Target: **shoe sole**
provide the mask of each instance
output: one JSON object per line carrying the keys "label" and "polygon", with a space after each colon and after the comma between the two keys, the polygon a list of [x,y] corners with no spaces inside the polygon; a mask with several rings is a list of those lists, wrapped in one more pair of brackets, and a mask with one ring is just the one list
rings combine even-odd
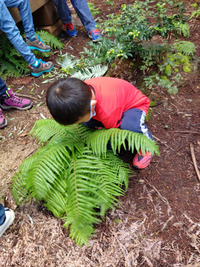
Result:
{"label": "shoe sole", "polygon": [[0,104],[1,109],[6,110],[12,109],[23,110],[27,110],[31,108],[32,108],[33,104],[32,104],[29,106],[23,108],[12,106],[3,106]]}
{"label": "shoe sole", "polygon": [[29,48],[31,50],[36,50],[42,52],[50,52],[50,49],[44,50],[40,49],[36,47],[32,47],[30,45]]}
{"label": "shoe sole", "polygon": [[53,69],[54,65],[52,65],[52,67],[50,69],[42,71],[38,73],[35,73],[31,72],[31,75],[35,77],[38,77],[45,73],[49,72]]}
{"label": "shoe sole", "polygon": [[94,43],[98,42],[102,40],[102,37],[99,38],[95,40],[93,40],[92,36],[89,35],[89,37]]}

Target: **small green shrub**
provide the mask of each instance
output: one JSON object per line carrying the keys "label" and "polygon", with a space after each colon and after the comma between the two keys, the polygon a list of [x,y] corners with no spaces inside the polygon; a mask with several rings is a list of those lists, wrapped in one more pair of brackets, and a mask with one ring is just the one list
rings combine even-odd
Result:
{"label": "small green shrub", "polygon": [[[155,142],[140,134],[131,132],[126,130],[112,129],[93,130],[88,128],[81,124],[77,125],[65,126],[60,125],[53,120],[38,120],[31,131],[31,134],[39,140],[41,147],[35,154],[25,160],[21,165],[18,173],[16,173],[12,179],[12,192],[15,199],[19,206],[30,195],[35,199],[43,202],[48,209],[57,217],[62,218],[65,222],[64,226],[70,229],[70,237],[75,240],[80,245],[88,243],[88,239],[94,231],[94,224],[99,223],[104,217],[107,210],[116,206],[119,202],[117,197],[124,194],[128,186],[128,179],[130,172],[128,165],[121,161],[116,155],[122,147],[132,151],[137,150],[148,151],[159,154],[158,147]],[[111,145],[111,150],[107,150],[108,140]]]}

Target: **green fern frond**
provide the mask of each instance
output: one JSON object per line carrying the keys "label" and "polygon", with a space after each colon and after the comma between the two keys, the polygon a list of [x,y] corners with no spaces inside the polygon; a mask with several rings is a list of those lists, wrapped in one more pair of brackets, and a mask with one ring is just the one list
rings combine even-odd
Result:
{"label": "green fern frond", "polygon": [[[121,147],[125,147],[123,148],[132,151],[133,153],[135,148],[138,152],[140,148],[142,152],[148,151],[148,152],[159,154],[158,146],[155,143],[155,142],[139,133],[134,133],[130,131],[126,130],[116,129],[118,128],[113,128],[108,130],[104,129],[100,130],[101,131],[96,131],[91,134],[88,139],[88,145],[93,151],[97,155],[106,157],[107,149],[107,145],[109,141],[114,154],[115,154],[120,151]],[[128,143],[128,148],[127,147],[126,140]]]}
{"label": "green fern frond", "polygon": [[189,37],[190,35],[190,28],[188,24],[186,23],[176,22],[175,25],[175,30],[176,30],[178,34],[183,35],[185,37]]}
{"label": "green fern frond", "polygon": [[194,54],[196,51],[196,47],[194,43],[193,42],[185,41],[178,41],[180,42],[176,42],[173,46],[177,52],[179,52],[186,55],[194,55]]}
{"label": "green fern frond", "polygon": [[0,59],[0,66],[1,72],[0,70],[1,76],[8,77],[19,77],[23,74],[28,72],[28,65],[27,63],[15,48],[10,42],[6,35],[3,33],[1,34],[0,35],[0,51],[2,51],[0,54],[1,54]]}
{"label": "green fern frond", "polygon": [[44,43],[50,46],[51,46],[52,49],[56,49],[59,50],[63,49],[64,45],[59,39],[48,32],[46,31],[40,30],[42,31],[36,31],[36,35],[38,35]]}
{"label": "green fern frond", "polygon": [[91,78],[103,76],[107,71],[108,70],[108,66],[107,65],[101,66],[103,65],[98,65],[88,68],[84,68],[84,69],[79,71],[72,75],[70,76],[76,78],[83,80],[86,80]]}

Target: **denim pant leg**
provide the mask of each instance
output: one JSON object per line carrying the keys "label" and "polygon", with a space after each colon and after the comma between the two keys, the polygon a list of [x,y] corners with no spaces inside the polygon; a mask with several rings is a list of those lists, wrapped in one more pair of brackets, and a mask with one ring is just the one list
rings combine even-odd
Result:
{"label": "denim pant leg", "polygon": [[24,41],[21,35],[20,36],[20,32],[15,23],[3,0],[0,0],[0,30],[2,30],[7,36],[10,41],[16,49],[24,58],[30,65],[35,64],[36,60],[35,55],[31,52],[29,48]]}
{"label": "denim pant leg", "polygon": [[122,116],[121,124],[120,128],[123,130],[129,130],[133,132],[140,133],[149,138],[153,139],[152,135],[144,122],[145,121],[146,113],[143,111],[139,109],[133,108],[134,109],[127,110],[127,111],[123,113],[123,118]]}
{"label": "denim pant leg", "polygon": [[93,18],[89,8],[86,0],[71,0],[73,6],[81,21],[85,28],[88,33],[93,30],[96,29],[96,24]]}
{"label": "denim pant leg", "polygon": [[0,96],[4,94],[8,89],[4,81],[0,78]]}
{"label": "denim pant leg", "polygon": [[69,23],[73,21],[72,20],[71,12],[67,4],[67,1],[65,0],[53,0],[56,7],[59,15],[61,19],[63,24]]}
{"label": "denim pant leg", "polygon": [[35,35],[35,31],[34,27],[32,14],[30,5],[29,0],[4,0],[5,3],[7,7],[15,7],[19,10],[22,21],[24,28],[26,36],[27,37],[29,38],[34,36]]}
{"label": "denim pant leg", "polygon": [[4,223],[5,219],[5,212],[4,208],[2,204],[0,204],[0,225],[2,225]]}
{"label": "denim pant leg", "polygon": [[[96,24],[93,18],[89,8],[86,0],[71,0],[71,2],[76,12],[85,28],[88,33],[92,30],[96,29]],[[54,2],[56,6],[60,17],[64,25],[65,24],[71,22],[72,22],[72,20],[71,13],[68,6],[67,5],[66,0],[54,0]]]}

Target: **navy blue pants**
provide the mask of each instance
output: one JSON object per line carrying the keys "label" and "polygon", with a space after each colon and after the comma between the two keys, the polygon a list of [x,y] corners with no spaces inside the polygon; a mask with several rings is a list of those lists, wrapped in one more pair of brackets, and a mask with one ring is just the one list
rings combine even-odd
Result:
{"label": "navy blue pants", "polygon": [[[148,129],[148,128],[144,122],[145,122],[146,113],[143,111],[139,109],[133,108],[134,109],[130,109],[123,113],[123,116],[122,116],[120,128],[123,130],[128,130],[137,133],[141,133],[145,136],[149,138],[153,139],[152,135]],[[98,127],[104,127],[102,123],[92,118],[91,120],[85,123],[84,124],[89,127],[93,128]]]}
{"label": "navy blue pants", "polygon": [[4,81],[0,78],[0,96],[4,94],[8,89]]}
{"label": "navy blue pants", "polygon": [[0,225],[2,225],[4,223],[5,219],[5,212],[4,208],[2,204],[0,204]]}

